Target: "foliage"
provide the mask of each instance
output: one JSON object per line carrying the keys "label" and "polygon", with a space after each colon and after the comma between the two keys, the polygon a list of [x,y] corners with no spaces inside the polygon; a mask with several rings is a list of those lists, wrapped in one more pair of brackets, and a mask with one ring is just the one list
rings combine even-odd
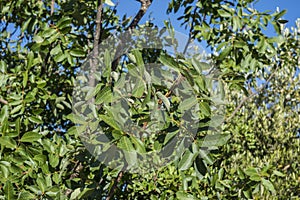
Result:
{"label": "foliage", "polygon": [[[54,1],[22,0],[12,1],[2,0],[0,4],[1,31],[0,36],[0,102],[1,106],[0,115],[0,199],[109,199],[112,194],[118,199],[226,199],[231,198],[264,199],[276,198],[285,199],[299,196],[299,165],[300,141],[294,137],[299,120],[299,25],[292,30],[282,28],[286,22],[282,17],[285,11],[271,13],[258,11],[249,7],[253,0],[225,1],[189,1],[170,0],[168,12],[184,12],[179,18],[185,26],[190,28],[190,39],[206,42],[213,52],[209,57],[214,67],[210,69],[217,77],[204,76],[207,64],[199,61],[199,57],[190,57],[179,54],[171,55],[164,51],[142,50],[137,46],[133,47],[124,62],[119,62],[114,70],[110,52],[102,52],[106,60],[101,60],[108,66],[112,66],[112,70],[102,74],[97,84],[91,88],[87,102],[94,100],[98,106],[96,111],[83,106],[86,119],[73,113],[74,103],[73,93],[81,66],[89,53],[95,51],[93,44],[97,30],[97,9],[103,1],[60,0]],[[187,149],[179,145],[173,162],[156,170],[142,174],[125,172],[125,165],[113,169],[103,164],[84,146],[80,127],[84,127],[83,132],[96,121],[116,145],[123,150],[141,153],[155,149],[162,149],[172,137],[174,130],[178,129],[181,115],[180,110],[193,110],[190,115],[196,115],[201,123],[191,123],[186,125],[196,132],[190,145]],[[124,118],[113,115],[114,111],[122,112],[121,107],[112,106],[113,91],[124,88],[128,83],[122,83],[122,79],[127,73],[136,78],[132,96],[125,98],[130,116],[137,127],[160,125],[161,132],[143,140],[125,131],[125,127],[119,126]],[[147,85],[144,79],[139,79],[140,74],[145,74],[145,66],[150,63],[167,66],[178,73],[175,78],[184,77],[182,93],[191,90],[197,97],[196,102],[183,100],[173,95],[167,96],[175,77],[162,71],[162,75],[157,77],[151,73],[155,84]],[[100,42],[108,38],[114,30],[118,35],[131,28],[129,24],[131,18],[116,16],[117,8],[112,1],[106,0],[102,9]],[[216,138],[208,129],[208,125],[215,111],[209,106],[215,103],[209,94],[213,79],[220,83],[218,89],[228,96],[225,122],[221,127],[222,133]],[[166,122],[158,112],[157,121],[151,121],[149,110],[157,110],[160,105],[168,115]],[[270,37],[264,34],[263,29],[272,27],[276,30],[276,36]],[[125,155],[122,163],[134,164],[136,160]],[[172,34],[172,26],[166,21],[167,30]],[[149,28],[159,34],[159,30],[153,26]],[[150,98],[159,103],[151,105]],[[161,78],[168,81],[161,85]],[[136,29],[143,30],[142,24]],[[193,107],[197,102],[200,108]]]}

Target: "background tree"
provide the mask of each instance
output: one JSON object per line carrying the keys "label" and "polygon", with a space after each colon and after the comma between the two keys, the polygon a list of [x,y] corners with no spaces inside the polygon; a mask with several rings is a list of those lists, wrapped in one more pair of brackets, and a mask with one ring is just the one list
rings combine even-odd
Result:
{"label": "background tree", "polygon": [[[183,149],[173,163],[158,170],[144,175],[128,173],[121,169],[112,169],[102,164],[87,151],[76,128],[78,123],[72,114],[72,97],[78,71],[89,53],[99,54],[96,47],[114,32],[122,33],[126,30],[141,29],[139,22],[151,4],[152,0],[139,0],[141,6],[136,16],[129,18],[116,15],[117,8],[110,0],[100,1],[63,0],[41,1],[10,1],[2,0],[0,4],[1,29],[0,40],[1,49],[0,58],[0,102],[1,106],[0,117],[1,134],[0,139],[0,197],[6,199],[110,199],[114,196],[118,199],[166,199],[257,198],[290,198],[299,196],[299,143],[294,134],[299,117],[299,37],[299,23],[294,30],[283,30],[282,25],[287,22],[281,19],[285,12],[262,13],[248,6],[254,1],[182,1],[174,0],[170,1],[168,12],[180,12],[183,8],[180,19],[188,29],[190,40],[204,41],[213,52],[210,56],[215,70],[220,72],[219,79],[228,94],[227,118],[222,126],[222,137],[224,141],[213,141],[216,146],[223,145],[222,148],[215,148],[206,157],[200,156],[202,136],[210,133],[206,126],[200,127],[195,140],[190,148]],[[113,70],[121,76],[122,68],[130,66],[139,69],[139,61],[146,63],[156,62],[171,67],[184,66],[179,69],[179,74],[186,78],[200,97],[206,97],[207,85],[197,82],[203,75],[198,71],[205,66],[188,57],[167,55],[165,52],[133,51],[133,58],[123,62],[118,59],[111,65],[117,67]],[[277,32],[276,36],[268,37],[261,29],[274,27]],[[168,94],[168,88],[153,87],[154,94]],[[116,128],[102,118],[101,123],[110,132],[114,132]],[[99,97],[108,82],[100,82],[99,89],[95,96]],[[205,119],[210,119],[212,113],[201,111]],[[99,109],[98,115],[107,115],[107,110]],[[228,144],[224,143],[229,133],[232,137]],[[170,103],[170,109],[183,102]],[[135,97],[134,106],[141,106]],[[145,146],[148,141],[144,141],[141,146]],[[208,97],[207,104],[212,103]],[[161,101],[166,99],[160,95]],[[137,150],[137,144],[132,147]],[[108,78],[105,74],[103,81]],[[143,95],[148,93],[142,90]]]}

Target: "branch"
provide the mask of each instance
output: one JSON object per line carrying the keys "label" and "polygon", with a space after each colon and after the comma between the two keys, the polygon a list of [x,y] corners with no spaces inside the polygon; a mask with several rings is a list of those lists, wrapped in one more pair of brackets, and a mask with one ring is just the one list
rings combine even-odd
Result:
{"label": "branch", "polygon": [[139,22],[145,14],[148,9],[152,3],[153,0],[136,0],[141,3],[141,5],[140,9],[132,21],[128,28],[129,30],[132,29],[136,28],[136,26],[137,26]]}
{"label": "branch", "polygon": [[93,48],[93,55],[91,65],[91,69],[90,73],[91,75],[89,81],[89,86],[94,87],[95,85],[95,79],[94,74],[96,71],[97,62],[98,52],[99,54],[98,45],[99,45],[101,41],[100,41],[102,29],[102,15],[103,5],[102,0],[98,0],[98,4],[96,18],[96,28],[94,37]]}
{"label": "branch", "polygon": [[[275,69],[266,81],[264,85],[255,93],[253,93],[247,97],[244,98],[235,109],[231,115],[226,121],[225,119],[225,122],[229,122],[236,114],[241,108],[244,104],[246,102],[263,91],[266,87],[270,81],[274,76],[276,71],[276,69]],[[281,63],[278,64],[281,65]]]}
{"label": "branch", "polygon": [[124,166],[123,168],[118,174],[115,180],[113,185],[110,190],[106,199],[106,200],[110,200],[112,198],[117,187],[117,185],[121,180],[124,174]]}
{"label": "branch", "polygon": [[[192,40],[193,39],[194,39],[193,33],[195,20],[195,15],[197,11],[197,8],[199,7],[195,6],[193,13],[194,13],[193,16],[190,29],[189,33],[189,37],[184,49],[183,54],[185,54],[189,45]],[[205,20],[202,20],[202,24],[203,22]],[[203,18],[205,18],[205,13],[204,16]]]}
{"label": "branch", "polygon": [[50,15],[52,16],[54,12],[54,10],[55,0],[52,0],[51,4],[51,8]]}
{"label": "branch", "polygon": [[[141,3],[141,6],[138,12],[130,24],[125,30],[129,30],[130,31],[133,29],[135,29],[142,18],[143,17],[150,6],[152,4],[153,0],[135,0]],[[113,60],[112,65],[112,71],[116,71],[118,65],[120,61],[122,55],[116,55],[117,57]],[[116,50],[116,54],[122,50],[124,47],[123,42],[122,40],[118,46],[117,46]]]}
{"label": "branch", "polygon": [[[184,49],[183,54],[185,54],[188,48],[188,47],[193,39],[194,39],[193,33],[195,22],[195,15],[197,11],[197,7],[196,5],[193,11],[194,14],[192,19],[191,26],[189,31],[189,35],[188,40],[186,44]],[[180,84],[184,79],[183,74],[182,76],[181,72],[177,78],[174,83],[165,95],[166,98],[167,96],[167,98],[171,95],[173,90],[174,90],[176,86]],[[162,100],[160,99],[158,102],[159,106],[160,105],[162,104]],[[202,21],[202,24],[205,18],[205,14]]]}

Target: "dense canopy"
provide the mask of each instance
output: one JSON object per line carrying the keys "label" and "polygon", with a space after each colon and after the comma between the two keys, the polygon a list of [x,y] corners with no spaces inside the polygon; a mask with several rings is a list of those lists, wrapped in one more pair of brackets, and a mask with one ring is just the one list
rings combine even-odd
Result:
{"label": "dense canopy", "polygon": [[[120,16],[118,4],[110,0],[53,0],[49,1],[35,0],[1,0],[0,5],[0,149],[0,199],[191,199],[295,199],[300,196],[300,139],[297,135],[300,119],[300,103],[299,46],[300,23],[299,19],[292,28],[285,27],[285,10],[260,12],[252,7],[254,0],[169,0],[168,14],[175,13],[178,18],[177,22],[187,29],[184,42],[174,29],[170,21],[164,21],[165,27],[160,28],[150,19],[142,23],[150,5],[160,3],[154,0],[136,0],[140,7],[134,16]],[[276,35],[270,36],[265,34],[265,29],[275,29]],[[198,51],[199,44],[204,44],[205,53]]]}

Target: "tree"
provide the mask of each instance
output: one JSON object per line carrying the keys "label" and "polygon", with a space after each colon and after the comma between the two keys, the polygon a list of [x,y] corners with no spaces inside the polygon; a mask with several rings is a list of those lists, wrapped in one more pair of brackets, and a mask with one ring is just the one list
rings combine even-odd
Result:
{"label": "tree", "polygon": [[[133,19],[116,15],[118,7],[109,0],[101,1],[60,0],[44,1],[5,1],[0,2],[1,14],[0,56],[1,82],[0,105],[1,146],[0,159],[0,197],[9,199],[110,199],[114,197],[118,199],[150,199],[251,198],[268,198],[276,193],[282,198],[300,195],[297,187],[299,139],[290,144],[291,132],[299,117],[299,95],[297,91],[299,83],[299,27],[290,32],[281,28],[286,21],[281,19],[285,12],[261,13],[249,6],[254,1],[182,1],[174,0],[170,1],[168,13],[184,11],[179,18],[189,30],[188,45],[194,40],[203,41],[215,52],[210,55],[210,64],[202,62],[198,54],[186,55],[175,51],[172,55],[167,50],[156,48],[143,48],[146,44],[151,46],[153,38],[160,38],[176,50],[176,36],[170,23],[166,22],[166,29],[160,30],[150,22],[141,26],[140,22],[153,0],[139,0],[141,7]],[[171,163],[146,173],[132,173],[136,159],[147,152],[166,149],[175,136],[179,138]],[[215,87],[214,80],[218,83],[218,88],[222,98],[227,90],[228,102],[224,124],[220,127],[221,121],[214,125],[218,110],[212,108],[218,104],[212,97],[211,89]],[[123,151],[114,159],[101,163],[105,148],[117,147]],[[152,127],[159,132],[143,138],[132,134],[126,127],[135,127],[140,131]],[[272,26],[278,31],[276,37],[268,37],[261,29]],[[108,45],[114,40],[113,33],[123,37],[114,50]],[[116,91],[123,91],[130,86],[131,96],[118,96]],[[151,72],[152,84],[147,84],[145,72]],[[99,74],[96,67],[100,64],[105,65],[105,69]],[[124,126],[124,119],[129,119],[134,126]],[[155,63],[156,71],[146,67]],[[117,54],[128,46],[128,52]],[[110,140],[102,142],[102,134]],[[117,163],[115,168],[110,165],[111,160]],[[99,127],[102,131],[100,135],[95,134]],[[177,131],[182,127],[187,127],[186,131]],[[272,152],[278,152],[282,157],[275,156]],[[142,40],[129,40],[141,36]],[[101,155],[96,153],[101,146]],[[221,129],[221,133],[211,133]],[[178,87],[174,90],[171,83]],[[197,124],[192,120],[196,116]],[[192,132],[192,136],[183,135]],[[192,99],[188,91],[193,93]]]}

